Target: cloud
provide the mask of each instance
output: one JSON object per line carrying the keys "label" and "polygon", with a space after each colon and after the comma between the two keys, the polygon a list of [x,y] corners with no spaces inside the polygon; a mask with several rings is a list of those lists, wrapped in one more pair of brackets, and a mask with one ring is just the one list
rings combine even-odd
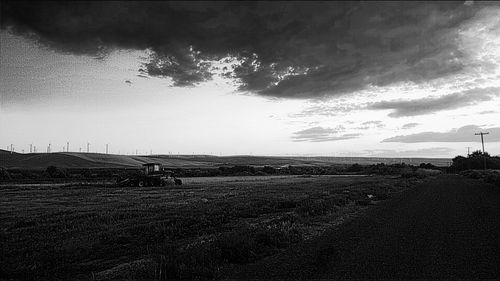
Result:
{"label": "cloud", "polygon": [[[291,2],[189,2],[38,2],[2,1],[1,28],[37,41],[41,45],[63,52],[103,58],[115,49],[147,50],[150,54],[140,70],[141,75],[171,78],[175,86],[192,86],[211,79],[216,75],[228,77],[238,84],[240,90],[266,96],[289,98],[309,98],[332,97],[362,89],[370,85],[382,86],[401,81],[421,82],[447,76],[463,70],[472,58],[459,46],[459,26],[476,16],[482,8],[499,4],[484,2],[466,5],[460,2],[315,2],[311,3]],[[222,70],[215,66],[215,61],[224,63]]]}
{"label": "cloud", "polygon": [[406,123],[408,124],[404,124],[402,127],[402,129],[410,129],[415,127],[421,124],[417,123]]}
{"label": "cloud", "polygon": [[362,134],[356,134],[352,133],[348,134],[342,134],[340,135],[338,134],[346,130],[342,125],[332,128],[324,128],[320,126],[310,128],[295,132],[293,138],[292,136],[293,141],[298,142],[308,141],[309,142],[321,142],[342,140],[351,139],[359,137]]}
{"label": "cloud", "polygon": [[477,88],[442,96],[436,98],[432,97],[413,100],[400,100],[384,101],[373,103],[367,106],[368,109],[385,110],[390,109],[394,110],[388,115],[392,117],[402,117],[428,114],[445,110],[450,110],[491,100],[494,97],[500,95],[500,87],[489,87],[485,88]]}
{"label": "cloud", "polygon": [[425,132],[408,135],[402,135],[389,138],[382,141],[383,142],[417,143],[428,142],[476,142],[480,141],[480,137],[474,134],[476,133],[483,132],[489,132],[489,135],[485,135],[485,142],[500,142],[500,127],[484,128],[474,125],[468,125],[457,129],[453,129],[447,132]]}
{"label": "cloud", "polygon": [[392,150],[365,150],[371,157],[437,157],[450,156],[455,150],[447,147],[433,147],[429,148],[411,150],[400,151]]}
{"label": "cloud", "polygon": [[350,112],[361,109],[367,105],[356,104],[350,103],[341,103],[334,105],[329,105],[319,104],[310,106],[298,113],[289,114],[289,117],[295,118],[298,117],[321,116],[325,116],[329,117],[341,115]]}
{"label": "cloud", "polygon": [[361,129],[363,130],[371,128],[381,128],[385,127],[385,123],[384,125],[382,121],[378,121],[379,120],[375,121],[367,121],[362,123],[361,126],[356,127],[355,129]]}
{"label": "cloud", "polygon": [[491,114],[498,113],[497,111],[491,110],[485,110],[487,111],[482,111],[478,113],[482,115],[487,114]]}

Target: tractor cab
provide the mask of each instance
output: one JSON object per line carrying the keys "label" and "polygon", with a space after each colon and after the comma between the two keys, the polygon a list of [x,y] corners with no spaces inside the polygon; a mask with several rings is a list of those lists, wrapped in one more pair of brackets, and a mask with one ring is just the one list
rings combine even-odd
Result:
{"label": "tractor cab", "polygon": [[143,164],[144,172],[144,173],[146,176],[151,175],[156,175],[163,174],[161,164],[157,163],[145,163],[147,164]]}

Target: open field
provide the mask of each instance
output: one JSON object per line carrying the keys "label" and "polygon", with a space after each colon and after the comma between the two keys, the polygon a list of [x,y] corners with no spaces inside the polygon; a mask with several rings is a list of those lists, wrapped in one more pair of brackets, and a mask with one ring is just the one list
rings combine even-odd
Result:
{"label": "open field", "polygon": [[290,246],[318,235],[376,201],[386,199],[394,193],[412,186],[422,180],[383,176],[277,176],[273,177],[239,177],[183,179],[186,185],[174,188],[146,187],[121,188],[101,185],[87,186],[42,186],[38,187],[4,186],[0,189],[1,245],[0,274],[9,278],[39,280],[103,280],[117,279],[154,280],[171,278],[210,279],[218,278],[235,266],[252,262],[271,256]]}

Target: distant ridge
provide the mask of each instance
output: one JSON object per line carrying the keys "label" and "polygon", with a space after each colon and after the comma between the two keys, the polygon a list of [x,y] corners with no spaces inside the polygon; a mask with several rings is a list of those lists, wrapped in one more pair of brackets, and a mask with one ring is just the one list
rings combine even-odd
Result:
{"label": "distant ridge", "polygon": [[6,150],[0,149],[0,155],[5,155],[10,154],[8,155],[13,154],[18,154],[20,153],[14,152],[10,153],[12,152]]}
{"label": "distant ridge", "polygon": [[262,166],[267,165],[276,167],[289,165],[300,166],[322,166],[336,164],[372,164],[383,163],[388,164],[403,163],[415,165],[422,163],[430,163],[437,166],[449,166],[451,161],[449,158],[392,158],[370,157],[290,157],[268,156],[223,156],[201,155],[123,155],[92,153],[64,152],[52,153],[10,153],[10,151],[0,150],[0,167],[6,168],[29,169],[44,169],[51,165],[63,168],[136,168],[145,163],[152,162],[157,162],[162,164],[166,167],[175,168],[214,168],[222,166],[247,165],[256,166]]}

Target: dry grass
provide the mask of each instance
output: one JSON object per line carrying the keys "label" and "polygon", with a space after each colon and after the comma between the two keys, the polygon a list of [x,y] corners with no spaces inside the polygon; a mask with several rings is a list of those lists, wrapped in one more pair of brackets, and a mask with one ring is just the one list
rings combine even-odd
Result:
{"label": "dry grass", "polygon": [[0,274],[10,278],[39,280],[96,279],[122,279],[138,280],[175,278],[206,279],[216,278],[224,270],[235,264],[248,263],[276,253],[281,249],[318,235],[325,229],[340,222],[343,218],[369,204],[368,194],[374,195],[373,200],[388,198],[392,192],[396,192],[414,184],[416,180],[384,177],[292,176],[279,177],[209,178],[183,179],[185,185],[176,188],[146,187],[75,186],[5,187],[0,188],[1,263]]}

